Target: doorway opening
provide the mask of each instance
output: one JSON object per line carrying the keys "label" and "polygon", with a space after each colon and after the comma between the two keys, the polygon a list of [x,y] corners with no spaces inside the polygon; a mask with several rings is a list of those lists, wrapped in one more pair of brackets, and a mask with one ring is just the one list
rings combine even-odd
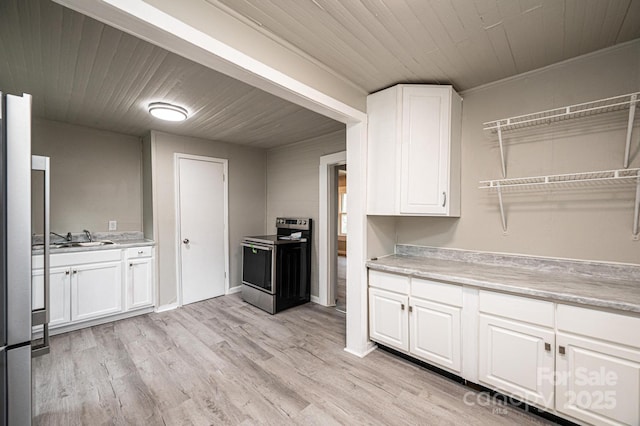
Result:
{"label": "doorway opening", "polygon": [[335,215],[336,225],[336,231],[335,236],[336,240],[334,257],[336,264],[336,275],[334,283],[335,287],[335,302],[336,310],[346,314],[346,282],[347,260],[347,165],[341,165],[335,167],[337,175],[335,191],[337,211]]}
{"label": "doorway opening", "polygon": [[[346,151],[323,156],[320,159],[320,192],[319,196],[320,206],[318,225],[319,248],[318,252],[319,276],[319,296],[317,302],[324,306],[336,306],[336,300],[339,270],[338,259],[338,247],[339,215],[344,219],[344,237],[346,241],[346,213],[347,209],[346,198],[341,210],[339,203],[338,191],[339,183],[339,169],[341,168],[346,171]],[[346,306],[346,256],[342,260],[344,264],[344,270],[341,274],[344,278],[342,289],[344,293],[342,299]],[[346,177],[343,191],[346,193]],[[346,243],[343,251],[346,255]]]}

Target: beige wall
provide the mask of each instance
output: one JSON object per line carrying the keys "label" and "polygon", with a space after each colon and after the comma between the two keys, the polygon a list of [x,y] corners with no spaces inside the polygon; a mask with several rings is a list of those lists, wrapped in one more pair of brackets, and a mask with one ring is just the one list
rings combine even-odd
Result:
{"label": "beige wall", "polygon": [[319,212],[319,169],[321,156],[346,150],[346,133],[341,131],[322,137],[316,138],[298,143],[272,149],[267,152],[267,204],[266,229],[268,233],[276,233],[275,220],[279,216],[292,217],[308,217],[314,220],[312,255],[312,263],[311,292],[312,296],[318,296],[318,248],[317,223]]}
{"label": "beige wall", "polygon": [[[602,52],[470,91],[464,94],[462,140],[462,214],[460,219],[434,218],[398,218],[395,224],[396,240],[400,243],[580,259],[640,263],[640,241],[632,241],[633,206],[634,188],[621,190],[608,186],[593,187],[589,190],[520,193],[504,195],[508,227],[508,234],[503,236],[496,195],[477,189],[479,180],[501,178],[497,136],[482,132],[482,122],[638,91],[640,87],[640,40]],[[515,177],[622,168],[627,112],[600,115],[591,120],[574,120],[505,135],[507,155],[507,177]],[[636,114],[636,127],[634,131],[631,167],[640,167],[640,121]]]}
{"label": "beige wall", "polygon": [[[32,127],[32,154],[51,157],[51,230],[61,234],[68,232],[80,232],[84,229],[94,231],[108,231],[108,220],[117,220],[119,231],[142,231],[142,166],[141,141],[137,137],[63,123],[38,119],[34,119]],[[42,191],[42,187],[34,180],[34,207],[39,208]],[[34,232],[41,233],[43,228],[38,221],[34,221]]]}
{"label": "beige wall", "polygon": [[154,216],[154,235],[157,245],[158,285],[159,291],[158,306],[167,305],[177,302],[176,261],[175,173],[174,166],[174,153],[182,153],[228,159],[229,205],[230,287],[238,286],[241,282],[241,256],[240,243],[243,236],[264,234],[265,228],[265,182],[266,170],[265,151],[244,146],[155,132],[151,132],[151,143]]}
{"label": "beige wall", "polygon": [[147,133],[142,139],[142,178],[143,200],[143,230],[145,238],[154,239],[153,201],[152,173],[153,169],[152,164],[153,164],[151,143],[151,133]]}

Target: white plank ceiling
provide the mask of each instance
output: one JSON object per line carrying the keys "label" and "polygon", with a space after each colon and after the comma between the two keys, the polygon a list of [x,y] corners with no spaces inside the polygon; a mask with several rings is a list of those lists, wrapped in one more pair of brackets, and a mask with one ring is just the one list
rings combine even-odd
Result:
{"label": "white plank ceiling", "polygon": [[206,0],[212,4],[225,8],[255,26],[294,46],[371,93],[400,82],[413,82],[451,84],[458,90],[464,90],[640,37],[640,1],[634,0],[292,0]]}
{"label": "white plank ceiling", "polygon": [[[370,93],[400,82],[441,83],[453,84],[457,90],[464,90],[629,40],[640,37],[640,0],[240,0],[205,0],[234,15],[301,53],[310,56]],[[34,96],[34,116],[140,136],[151,129],[186,135],[268,148],[319,136],[345,128],[341,124],[285,101],[46,0],[0,0],[0,89],[10,92],[27,92]],[[187,107],[192,114],[190,119],[180,124],[159,122],[148,115],[145,105],[159,99]]]}
{"label": "white plank ceiling", "polygon": [[[344,125],[240,82],[47,0],[0,0],[0,90],[11,93],[29,93],[33,95],[33,114],[37,117],[139,136],[152,129],[190,136],[268,148],[308,139],[343,129]],[[162,122],[150,116],[146,108],[149,102],[161,100],[185,106],[193,115],[183,123]]]}

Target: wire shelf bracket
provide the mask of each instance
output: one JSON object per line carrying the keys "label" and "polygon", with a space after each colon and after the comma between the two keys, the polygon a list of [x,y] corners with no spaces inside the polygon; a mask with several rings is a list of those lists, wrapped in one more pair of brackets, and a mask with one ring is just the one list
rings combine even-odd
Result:
{"label": "wire shelf bracket", "polygon": [[586,102],[554,109],[496,120],[483,123],[483,130],[497,133],[501,156],[503,177],[506,178],[506,170],[503,135],[504,132],[571,119],[585,117],[598,114],[629,109],[625,146],[625,152],[623,165],[625,169],[629,167],[631,142],[636,109],[640,96],[640,91],[629,94]]}
{"label": "wire shelf bracket", "polygon": [[631,169],[624,169],[553,175],[480,181],[479,189],[488,189],[497,192],[503,232],[507,233],[507,224],[503,201],[503,195],[504,191],[545,190],[552,188],[575,188],[587,185],[618,184],[635,185],[635,191],[634,212],[632,230],[632,238],[636,240],[640,239],[640,167]]}

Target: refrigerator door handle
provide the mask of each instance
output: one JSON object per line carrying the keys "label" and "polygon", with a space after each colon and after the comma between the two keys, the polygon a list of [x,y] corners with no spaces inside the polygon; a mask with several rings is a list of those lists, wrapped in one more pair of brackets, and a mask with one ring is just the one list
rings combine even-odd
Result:
{"label": "refrigerator door handle", "polygon": [[49,337],[48,322],[43,325],[43,337],[41,341],[36,343],[36,341],[32,342],[31,352],[32,358],[35,358],[50,353]]}
{"label": "refrigerator door handle", "polygon": [[44,305],[42,309],[32,310],[32,325],[43,325],[43,337],[42,342],[32,341],[32,357],[37,357],[49,353],[49,331],[48,327],[50,319],[50,218],[50,157],[38,156],[33,155],[32,158],[32,170],[44,171],[44,216],[43,220],[44,224],[44,297]]}

